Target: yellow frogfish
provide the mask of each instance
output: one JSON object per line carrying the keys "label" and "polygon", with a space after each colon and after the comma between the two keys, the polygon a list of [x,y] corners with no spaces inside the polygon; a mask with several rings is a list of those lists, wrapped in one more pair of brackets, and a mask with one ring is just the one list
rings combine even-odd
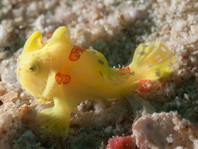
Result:
{"label": "yellow frogfish", "polygon": [[33,33],[26,42],[23,50],[18,59],[17,72],[17,77],[23,88],[27,90],[32,96],[39,98],[38,102],[43,103],[50,101],[54,101],[54,106],[43,110],[38,114],[37,119],[41,127],[46,129],[50,132],[57,135],[64,135],[69,133],[70,129],[70,124],[71,112],[75,112],[77,105],[81,102],[88,99],[93,100],[97,100],[115,98],[119,98],[137,89],[141,84],[141,80],[156,80],[167,76],[173,71],[176,64],[176,56],[166,45],[160,42],[152,42],[140,44],[136,50],[131,64],[123,68],[110,68],[106,59],[103,54],[93,49],[83,49],[78,46],[72,44],[69,30],[63,26],[56,30],[48,41],[43,41],[42,34],[39,30]]}

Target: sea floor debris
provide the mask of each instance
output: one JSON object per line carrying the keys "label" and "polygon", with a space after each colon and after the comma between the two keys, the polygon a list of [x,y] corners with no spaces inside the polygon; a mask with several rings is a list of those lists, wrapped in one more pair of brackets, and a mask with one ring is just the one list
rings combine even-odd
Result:
{"label": "sea floor debris", "polygon": [[[0,148],[10,149],[22,146],[36,148],[53,148],[90,149],[97,148],[104,149],[112,136],[136,136],[136,143],[139,148],[158,147],[168,145],[168,148],[180,147],[197,148],[196,128],[198,124],[198,73],[197,68],[198,62],[198,11],[197,13],[198,5],[197,0],[184,1],[178,0],[171,1],[167,0],[134,1],[112,0],[98,0],[94,1],[88,0],[65,0],[61,1],[35,0],[1,0],[0,5],[0,97],[1,102],[0,111]],[[168,45],[177,55],[179,64],[179,68],[171,77],[164,80],[160,80],[153,89],[143,92],[137,91],[137,95],[149,102],[150,106],[158,113],[148,114],[141,105],[136,110],[132,109],[131,103],[125,98],[119,100],[113,99],[102,102],[94,102],[90,101],[82,102],[78,107],[77,113],[73,113],[72,126],[73,130],[69,136],[60,138],[54,137],[39,129],[34,120],[37,113],[45,107],[37,103],[35,99],[22,89],[16,78],[15,71],[17,58],[26,39],[34,30],[41,30],[45,35],[50,37],[55,29],[62,25],[67,26],[71,31],[72,39],[76,44],[85,48],[91,48],[99,49],[107,58],[111,66],[126,65],[133,54],[134,50],[140,43],[154,41],[161,41]],[[147,131],[147,125],[160,133],[149,141],[145,138],[141,138],[142,133],[146,132],[148,138],[150,131]],[[174,129],[178,128],[178,131],[166,129],[167,125]],[[185,141],[178,142],[176,138],[183,138]],[[157,130],[164,125],[164,129]],[[163,130],[169,131],[166,135]],[[133,123],[133,130],[130,129]],[[163,140],[156,140],[161,137]],[[139,142],[143,142],[142,147]],[[49,103],[47,107],[53,104]]]}

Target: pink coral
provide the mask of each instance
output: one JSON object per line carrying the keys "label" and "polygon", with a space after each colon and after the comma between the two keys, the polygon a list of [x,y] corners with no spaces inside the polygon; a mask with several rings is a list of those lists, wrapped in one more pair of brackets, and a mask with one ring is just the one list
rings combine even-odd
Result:
{"label": "pink coral", "polygon": [[191,123],[187,120],[180,117],[179,116],[176,112],[171,112],[167,113],[161,112],[163,113],[156,113],[145,115],[137,120],[133,125],[132,129],[136,144],[140,149],[162,149],[166,148],[167,149],[184,148],[193,149],[197,149],[198,131],[198,126]]}

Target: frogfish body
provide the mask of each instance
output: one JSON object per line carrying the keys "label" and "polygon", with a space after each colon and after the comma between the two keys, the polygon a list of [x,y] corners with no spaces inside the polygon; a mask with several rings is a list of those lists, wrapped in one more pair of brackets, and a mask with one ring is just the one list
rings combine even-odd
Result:
{"label": "frogfish body", "polygon": [[96,100],[114,98],[118,98],[128,94],[138,88],[141,83],[141,80],[156,80],[160,78],[168,76],[173,71],[176,64],[176,58],[174,53],[164,44],[160,42],[153,42],[140,44],[136,50],[131,64],[123,68],[110,68],[107,59],[98,51],[91,49],[83,49],[72,44],[69,31],[66,27],[59,27],[48,41],[43,41],[41,32],[37,31],[32,34],[26,42],[22,54],[18,57],[17,74],[18,78],[23,88],[24,88],[33,96],[37,97],[40,103],[44,103],[47,101],[54,101],[54,107],[45,109],[38,114],[37,119],[42,127],[57,135],[64,135],[68,133],[70,129],[70,114],[75,111],[77,106],[80,102],[88,99],[92,100]]}

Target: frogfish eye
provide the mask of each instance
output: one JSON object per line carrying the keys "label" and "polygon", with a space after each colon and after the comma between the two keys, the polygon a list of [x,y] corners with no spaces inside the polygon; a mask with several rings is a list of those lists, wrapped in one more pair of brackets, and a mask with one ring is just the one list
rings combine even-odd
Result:
{"label": "frogfish eye", "polygon": [[30,67],[29,70],[32,71],[35,69],[32,67]]}
{"label": "frogfish eye", "polygon": [[30,68],[29,66],[29,71],[32,72],[37,70],[38,68],[38,66],[31,66]]}

